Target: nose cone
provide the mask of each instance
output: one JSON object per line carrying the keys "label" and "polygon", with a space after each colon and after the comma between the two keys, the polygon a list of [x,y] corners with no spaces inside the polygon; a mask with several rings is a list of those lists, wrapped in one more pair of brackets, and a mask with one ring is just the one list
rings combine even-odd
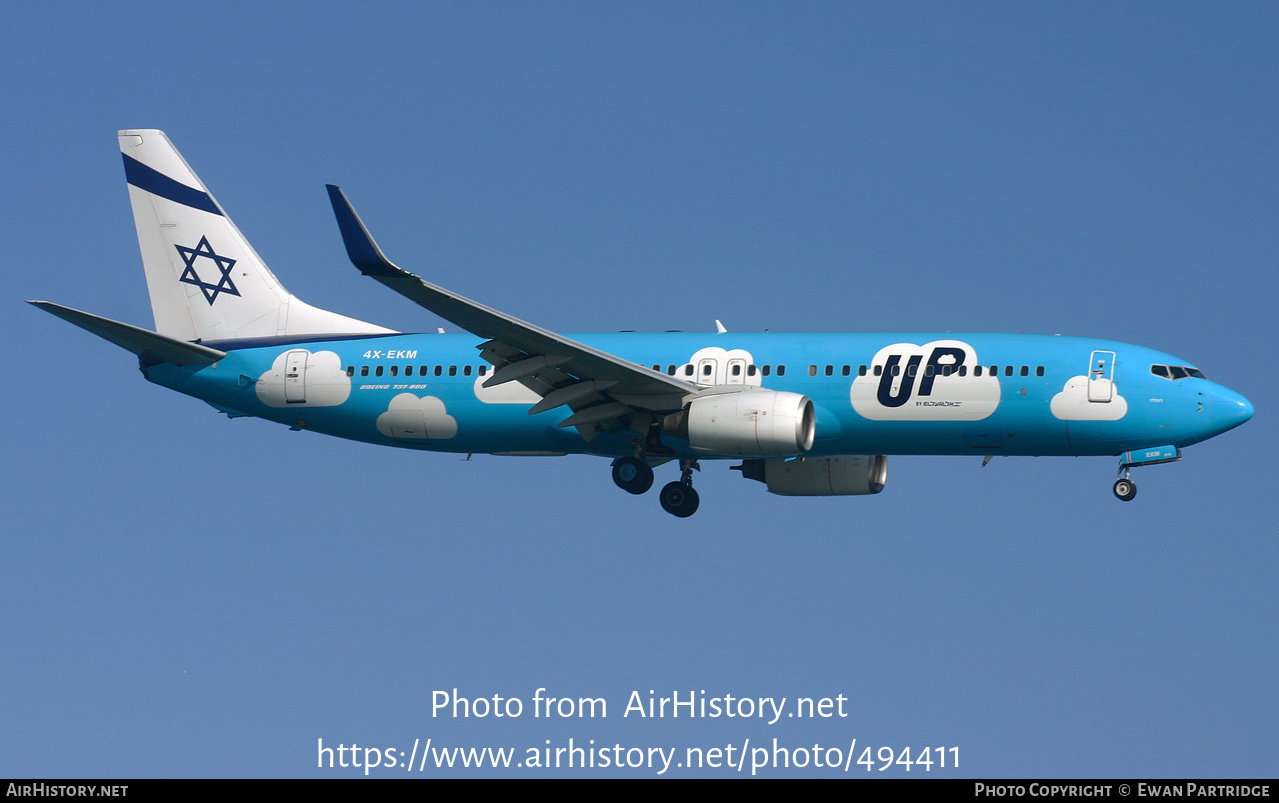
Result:
{"label": "nose cone", "polygon": [[1253,416],[1254,408],[1250,401],[1240,394],[1220,386],[1213,393],[1211,408],[1212,421],[1214,429],[1219,433],[1232,429],[1246,422]]}

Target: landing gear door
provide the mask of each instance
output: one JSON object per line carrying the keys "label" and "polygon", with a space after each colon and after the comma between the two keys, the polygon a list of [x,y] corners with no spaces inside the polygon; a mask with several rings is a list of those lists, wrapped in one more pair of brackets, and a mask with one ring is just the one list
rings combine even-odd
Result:
{"label": "landing gear door", "polygon": [[285,386],[285,397],[286,403],[305,403],[305,384],[306,362],[310,352],[303,350],[289,352],[286,358],[284,382]]}
{"label": "landing gear door", "polygon": [[1088,402],[1109,403],[1113,396],[1114,367],[1115,353],[1110,351],[1093,351],[1088,376]]}
{"label": "landing gear door", "polygon": [[390,432],[392,437],[398,440],[414,440],[428,442],[429,438],[425,416],[420,410],[388,410]]}

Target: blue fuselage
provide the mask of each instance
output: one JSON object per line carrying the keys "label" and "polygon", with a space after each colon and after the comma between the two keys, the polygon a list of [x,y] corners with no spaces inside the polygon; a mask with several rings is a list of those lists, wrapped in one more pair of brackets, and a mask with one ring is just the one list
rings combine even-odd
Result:
{"label": "blue fuselage", "polygon": [[[813,455],[898,454],[1110,455],[1157,445],[1188,446],[1240,425],[1252,415],[1252,405],[1239,394],[1208,380],[1170,354],[1114,341],[1038,335],[890,333],[840,334],[812,333],[616,333],[569,335],[578,341],[655,370],[705,386],[742,385],[803,394],[814,401],[817,417]],[[576,429],[556,426],[573,412],[566,406],[528,415],[538,397],[517,382],[483,388],[493,369],[480,359],[475,336],[467,334],[409,334],[388,336],[232,341],[207,344],[227,352],[226,358],[210,366],[153,365],[146,370],[149,380],[204,400],[231,415],[247,415],[349,439],[407,448],[466,453],[583,453],[617,457],[633,453],[633,435],[624,428],[603,432],[588,443]],[[692,451],[686,441],[667,435],[663,442],[681,456],[716,457]],[[425,422],[426,433],[395,426],[406,415]]]}

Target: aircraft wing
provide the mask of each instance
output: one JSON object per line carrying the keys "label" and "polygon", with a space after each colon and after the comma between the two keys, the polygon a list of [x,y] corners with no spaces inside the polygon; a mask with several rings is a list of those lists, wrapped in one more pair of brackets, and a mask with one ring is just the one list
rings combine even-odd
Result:
{"label": "aircraft wing", "polygon": [[598,426],[607,427],[639,413],[661,413],[679,410],[686,396],[698,389],[691,383],[614,356],[460,296],[397,267],[386,258],[339,187],[328,185],[328,192],[349,257],[356,268],[432,312],[483,339],[480,355],[497,369],[483,384],[488,387],[516,380],[543,398],[528,411],[533,414],[566,404],[575,412],[559,426],[577,426],[589,441]]}

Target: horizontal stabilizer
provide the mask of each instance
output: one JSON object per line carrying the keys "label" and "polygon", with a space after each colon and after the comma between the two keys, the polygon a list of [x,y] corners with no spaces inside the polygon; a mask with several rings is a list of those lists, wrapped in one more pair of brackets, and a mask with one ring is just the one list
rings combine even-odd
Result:
{"label": "horizontal stabilizer", "polygon": [[138,327],[44,301],[29,301],[29,303],[96,335],[141,357],[147,357],[178,365],[209,364],[226,357],[226,352],[169,337]]}

